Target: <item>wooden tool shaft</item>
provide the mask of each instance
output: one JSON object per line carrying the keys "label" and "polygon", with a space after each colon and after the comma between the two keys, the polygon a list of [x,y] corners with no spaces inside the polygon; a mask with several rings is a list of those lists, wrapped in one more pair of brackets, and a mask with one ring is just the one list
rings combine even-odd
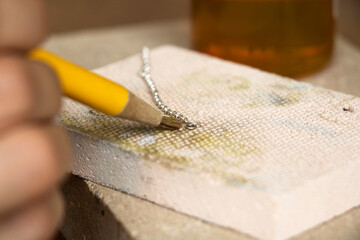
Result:
{"label": "wooden tool shaft", "polygon": [[37,49],[30,52],[30,57],[33,59],[42,61],[52,66],[59,77],[62,87],[63,93],[67,96],[77,101],[93,108],[107,114],[156,126],[160,124],[163,115],[161,111],[153,107],[140,99],[130,92],[123,86],[107,79],[101,76],[91,72],[86,69],[76,65],[42,49]]}

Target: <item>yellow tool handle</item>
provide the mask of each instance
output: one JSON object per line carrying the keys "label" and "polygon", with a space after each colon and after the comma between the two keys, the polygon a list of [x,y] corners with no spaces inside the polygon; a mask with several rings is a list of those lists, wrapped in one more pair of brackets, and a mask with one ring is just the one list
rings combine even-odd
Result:
{"label": "yellow tool handle", "polygon": [[60,80],[64,94],[69,97],[77,101],[89,106],[106,114],[113,115],[117,115],[122,112],[129,100],[129,93],[126,88],[107,79],[61,58],[53,54],[41,49],[36,49],[30,52],[30,58],[45,62],[54,68]]}

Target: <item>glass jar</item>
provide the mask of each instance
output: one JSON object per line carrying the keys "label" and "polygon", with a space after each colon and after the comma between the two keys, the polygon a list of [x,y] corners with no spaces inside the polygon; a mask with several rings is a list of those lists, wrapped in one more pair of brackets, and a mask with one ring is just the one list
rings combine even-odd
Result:
{"label": "glass jar", "polygon": [[334,31],[333,8],[332,0],[192,0],[192,31],[193,45],[196,50],[215,56],[249,65],[268,71],[291,77],[299,77],[316,71],[324,67],[331,57]]}

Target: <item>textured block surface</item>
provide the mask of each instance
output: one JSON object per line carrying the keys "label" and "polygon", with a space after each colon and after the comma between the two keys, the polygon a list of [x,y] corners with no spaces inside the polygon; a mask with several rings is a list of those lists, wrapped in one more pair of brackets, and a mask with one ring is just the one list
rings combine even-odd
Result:
{"label": "textured block surface", "polygon": [[[67,100],[60,118],[62,122],[70,131],[75,150],[74,173],[97,182],[149,200],[185,213],[265,239],[282,239],[294,235],[360,203],[360,181],[359,116],[360,101],[355,97],[327,90],[262,72],[254,69],[208,57],[173,47],[163,47],[152,52],[153,76],[164,101],[171,107],[180,111],[199,124],[199,128],[193,131],[182,130],[171,132],[142,126],[118,119],[90,114],[88,108]],[[147,87],[137,75],[141,65],[140,56],[135,56],[126,60],[101,68],[97,72],[124,85],[141,97],[151,102]],[[354,107],[354,112],[343,111],[343,107]]]}

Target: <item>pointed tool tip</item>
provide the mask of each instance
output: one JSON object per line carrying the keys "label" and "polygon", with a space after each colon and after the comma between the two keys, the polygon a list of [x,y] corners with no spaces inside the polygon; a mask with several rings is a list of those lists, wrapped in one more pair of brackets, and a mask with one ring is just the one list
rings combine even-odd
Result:
{"label": "pointed tool tip", "polygon": [[183,123],[179,120],[173,117],[167,116],[163,116],[162,119],[160,126],[164,127],[165,128],[175,130],[180,129],[183,125]]}

